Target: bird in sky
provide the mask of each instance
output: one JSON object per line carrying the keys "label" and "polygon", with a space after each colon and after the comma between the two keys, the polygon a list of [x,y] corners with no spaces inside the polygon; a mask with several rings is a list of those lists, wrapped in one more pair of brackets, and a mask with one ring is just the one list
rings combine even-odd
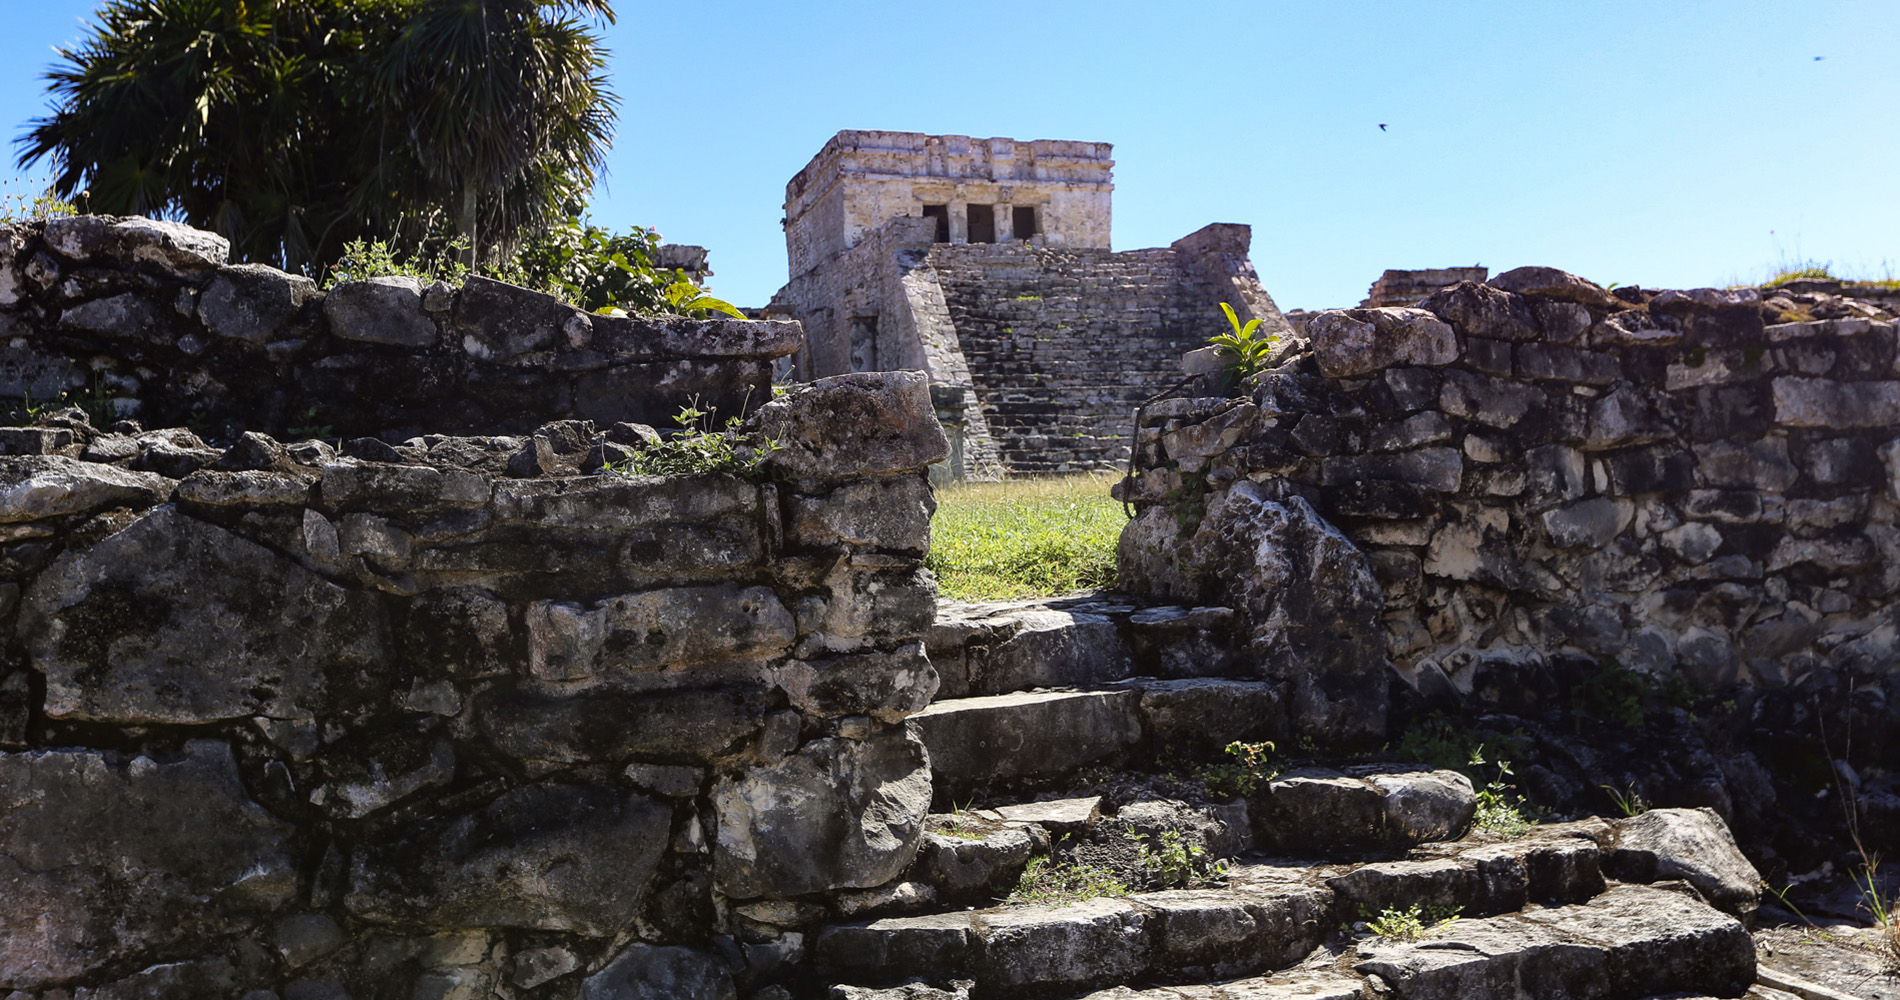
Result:
{"label": "bird in sky", "polygon": [[1382,132],[1387,130],[1387,123],[1379,123],[1378,126]]}
{"label": "bird in sky", "polygon": [[1821,61],[1825,59],[1825,56],[1815,56],[1813,61]]}

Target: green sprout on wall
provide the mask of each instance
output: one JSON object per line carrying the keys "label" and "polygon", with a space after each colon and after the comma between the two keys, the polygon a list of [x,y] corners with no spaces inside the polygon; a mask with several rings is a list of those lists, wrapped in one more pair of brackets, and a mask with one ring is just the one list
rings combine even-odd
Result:
{"label": "green sprout on wall", "polygon": [[1231,328],[1231,332],[1211,336],[1208,342],[1219,351],[1239,377],[1246,378],[1265,369],[1277,340],[1277,336],[1260,334],[1261,319],[1250,319],[1243,325],[1233,307],[1224,301],[1219,304]]}

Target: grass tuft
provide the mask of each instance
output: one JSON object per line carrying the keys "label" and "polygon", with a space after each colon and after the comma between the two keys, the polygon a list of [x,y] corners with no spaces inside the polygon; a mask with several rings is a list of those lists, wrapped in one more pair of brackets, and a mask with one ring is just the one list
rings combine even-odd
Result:
{"label": "grass tuft", "polygon": [[1008,898],[1009,903],[1058,904],[1079,902],[1101,897],[1128,895],[1129,889],[1110,869],[1085,864],[1056,862],[1045,856],[1031,859],[1023,873],[1018,884]]}
{"label": "grass tuft", "polygon": [[938,509],[932,524],[932,545],[926,564],[937,576],[943,596],[963,600],[1005,600],[1046,597],[1112,587],[1116,580],[1115,548],[1126,517],[1120,504],[1107,495],[1115,476],[1086,474],[988,483],[967,483],[944,488],[937,493]]}

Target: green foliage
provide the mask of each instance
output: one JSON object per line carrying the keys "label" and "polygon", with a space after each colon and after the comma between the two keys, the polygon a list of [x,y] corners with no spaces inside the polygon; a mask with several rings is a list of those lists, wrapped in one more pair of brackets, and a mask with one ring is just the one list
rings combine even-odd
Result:
{"label": "green foliage", "polygon": [[1625,790],[1620,790],[1609,784],[1602,784],[1598,786],[1605,791],[1621,814],[1626,817],[1634,816],[1647,812],[1650,806],[1631,781]]}
{"label": "green foliage", "polygon": [[1224,798],[1234,798],[1248,795],[1280,773],[1281,768],[1270,760],[1276,749],[1275,744],[1269,741],[1254,743],[1235,741],[1225,747],[1223,752],[1235,759],[1202,766],[1195,774],[1213,796]]}
{"label": "green foliage", "polygon": [[[1472,825],[1511,838],[1522,836],[1535,822],[1539,811],[1530,805],[1517,793],[1513,782],[1510,760],[1493,759],[1482,735],[1441,715],[1435,715],[1406,730],[1396,746],[1395,754],[1403,760],[1461,772],[1471,779],[1476,790],[1477,808]],[[1512,745],[1522,740],[1522,733],[1500,738],[1501,745],[1509,752]]]}
{"label": "green foliage", "polygon": [[1057,904],[1079,902],[1101,897],[1127,895],[1130,889],[1108,868],[1078,863],[1054,861],[1045,855],[1030,860],[1017,885],[1007,898],[1010,903]]}
{"label": "green foliage", "polygon": [[1818,262],[1811,259],[1791,262],[1784,261],[1763,285],[1776,286],[1797,280],[1806,279],[1839,280],[1831,271],[1831,262]]}
{"label": "green foliage", "polygon": [[739,319],[745,319],[745,315],[730,303],[707,294],[697,285],[683,278],[665,287],[664,293],[669,311],[694,318],[705,318],[714,313],[721,313]]}
{"label": "green foliage", "polygon": [[336,436],[332,425],[317,423],[320,408],[313,404],[300,415],[303,423],[285,428],[288,436],[291,440],[301,441],[329,439]]}
{"label": "green foliage", "polygon": [[58,62],[45,73],[52,109],[17,140],[22,165],[48,160],[54,191],[90,212],[174,217],[230,238],[235,258],[322,274],[352,239],[381,239],[409,253],[458,234],[484,259],[500,258],[520,234],[540,228],[584,196],[604,162],[617,100],[605,87],[605,53],[586,18],[613,20],[606,0],[105,0],[79,44],[58,50]]}
{"label": "green foliage", "polygon": [[682,409],[675,419],[680,429],[658,442],[637,447],[626,461],[609,466],[609,471],[627,475],[650,476],[673,476],[723,472],[755,478],[771,454],[783,446],[772,438],[754,438],[741,431],[742,420],[738,417],[728,418],[723,425],[718,424],[710,411],[700,409],[696,402]]}
{"label": "green foliage", "polygon": [[1227,870],[1225,863],[1210,857],[1201,845],[1183,840],[1178,830],[1170,829],[1159,834],[1156,845],[1151,848],[1147,834],[1131,833],[1129,838],[1137,845],[1137,864],[1151,883],[1158,888],[1199,888],[1225,881]]}
{"label": "green foliage", "polygon": [[1645,702],[1654,685],[1645,675],[1625,667],[1614,660],[1608,660],[1572,690],[1573,708],[1630,729],[1641,726],[1646,718]]}
{"label": "green foliage", "polygon": [[1868,911],[1874,922],[1873,934],[1876,953],[1880,955],[1889,972],[1900,972],[1900,891],[1884,889],[1878,875],[1879,858],[1862,852],[1863,864],[1853,879],[1862,896],[1861,906]]}
{"label": "green foliage", "polygon": [[40,222],[55,218],[77,215],[77,206],[49,191],[29,193],[21,189],[21,182],[14,180],[4,182],[4,190],[0,190],[0,226],[26,222]]}
{"label": "green foliage", "polygon": [[1509,762],[1499,762],[1498,777],[1476,790],[1477,807],[1473,821],[1473,826],[1513,839],[1523,836],[1536,822],[1536,813],[1520,796],[1516,795],[1511,784],[1504,779],[1510,776]]}
{"label": "green foliage", "polygon": [[1211,336],[1207,342],[1219,350],[1239,377],[1244,378],[1264,370],[1277,340],[1275,336],[1261,336],[1259,332],[1261,322],[1259,318],[1250,319],[1243,326],[1231,305],[1223,301],[1220,306],[1231,328],[1230,332]]}
{"label": "green foliage", "polygon": [[1403,942],[1415,942],[1432,933],[1447,929],[1458,920],[1462,907],[1430,907],[1415,904],[1403,910],[1386,908],[1375,916],[1362,909],[1361,914],[1371,932],[1381,938]]}
{"label": "green foliage", "polygon": [[462,240],[449,241],[432,252],[415,251],[403,256],[382,240],[356,239],[345,244],[343,254],[331,268],[324,283],[325,288],[349,282],[389,276],[412,276],[427,281],[439,280],[452,284],[461,284],[467,277],[471,269],[459,259],[460,252],[467,246]]}
{"label": "green foliage", "polygon": [[23,392],[22,400],[5,411],[6,424],[12,426],[33,426],[63,410],[76,407],[83,412],[88,423],[97,428],[109,428],[118,418],[117,410],[102,381],[94,380],[85,392],[61,391],[49,399],[35,400],[29,390]]}
{"label": "green foliage", "polygon": [[1116,576],[1115,551],[1126,516],[1119,505],[1107,495],[1107,478],[1084,475],[955,485],[937,493],[938,508],[932,524],[932,547],[925,563],[937,577],[942,595],[963,600],[995,600],[1053,596],[1113,586]]}

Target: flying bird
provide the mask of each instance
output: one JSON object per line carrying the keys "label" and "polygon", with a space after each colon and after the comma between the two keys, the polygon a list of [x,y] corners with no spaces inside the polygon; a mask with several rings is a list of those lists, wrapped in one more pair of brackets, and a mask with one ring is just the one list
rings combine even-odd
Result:
{"label": "flying bird", "polygon": [[1379,123],[1378,126],[1382,131],[1387,131],[1387,123]]}
{"label": "flying bird", "polygon": [[1825,56],[1815,56],[1813,61],[1821,61],[1825,59]]}

